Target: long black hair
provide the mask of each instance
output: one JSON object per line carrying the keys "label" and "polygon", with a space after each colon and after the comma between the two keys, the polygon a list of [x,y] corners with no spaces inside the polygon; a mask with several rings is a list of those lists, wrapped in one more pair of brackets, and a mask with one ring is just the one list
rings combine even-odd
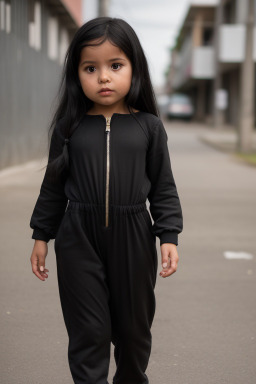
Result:
{"label": "long black hair", "polygon": [[[56,179],[60,176],[65,178],[69,170],[69,162],[68,145],[69,139],[79,123],[88,110],[93,106],[93,102],[85,96],[81,86],[78,74],[78,69],[81,51],[83,47],[99,45],[107,40],[118,47],[124,52],[131,62],[132,66],[132,75],[131,86],[129,91],[125,98],[126,105],[130,113],[134,116],[131,107],[141,111],[148,112],[153,114],[159,117],[159,113],[155,96],[150,77],[147,61],[139,40],[134,30],[127,22],[119,18],[103,17],[99,17],[90,20],[81,26],[76,32],[71,42],[66,54],[60,83],[58,91],[58,96],[59,102],[50,124],[48,133],[49,147],[52,134],[57,123],[61,120],[61,128],[63,136],[63,149],[61,154],[52,161],[48,161],[47,170],[47,175],[52,179]],[[97,43],[92,44],[92,40],[97,40]]]}

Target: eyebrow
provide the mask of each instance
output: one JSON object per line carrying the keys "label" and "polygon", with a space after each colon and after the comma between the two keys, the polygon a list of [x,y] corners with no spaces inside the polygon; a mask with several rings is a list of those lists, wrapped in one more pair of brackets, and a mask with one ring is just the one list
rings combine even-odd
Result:
{"label": "eyebrow", "polygon": [[[86,63],[97,63],[97,61],[90,60],[86,60],[82,62],[81,65],[85,64]],[[125,61],[125,59],[123,58],[112,58],[114,59],[110,59],[109,62],[114,61],[121,60]]]}

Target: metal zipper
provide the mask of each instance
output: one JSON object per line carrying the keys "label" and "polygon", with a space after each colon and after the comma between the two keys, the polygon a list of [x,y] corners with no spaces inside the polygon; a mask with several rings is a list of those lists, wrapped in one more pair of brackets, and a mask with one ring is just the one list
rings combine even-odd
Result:
{"label": "metal zipper", "polygon": [[110,165],[110,129],[111,117],[106,117],[106,127],[105,131],[107,135],[107,150],[106,169],[106,201],[105,208],[106,206],[105,217],[106,222],[105,220],[106,227],[108,227],[109,219],[109,185]]}

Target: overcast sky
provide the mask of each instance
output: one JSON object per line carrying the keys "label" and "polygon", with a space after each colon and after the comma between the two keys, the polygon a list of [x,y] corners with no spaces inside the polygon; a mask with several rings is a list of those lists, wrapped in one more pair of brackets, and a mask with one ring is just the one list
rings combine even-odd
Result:
{"label": "overcast sky", "polygon": [[[170,48],[173,44],[178,30],[185,16],[190,0],[110,0],[110,16],[115,17],[123,18],[133,27],[139,38],[147,58],[150,70],[151,76],[154,86],[161,86],[164,82],[164,73],[170,61]],[[97,1],[89,0],[85,0],[84,11],[84,22],[96,16],[96,9]]]}

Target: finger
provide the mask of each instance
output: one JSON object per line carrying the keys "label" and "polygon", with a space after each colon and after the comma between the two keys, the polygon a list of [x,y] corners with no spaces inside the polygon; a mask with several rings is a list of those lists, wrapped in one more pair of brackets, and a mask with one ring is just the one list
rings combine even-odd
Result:
{"label": "finger", "polygon": [[167,269],[168,270],[163,270],[160,272],[160,276],[165,277],[167,277],[171,275],[176,272],[177,268],[177,264],[176,266],[173,266]]}
{"label": "finger", "polygon": [[42,272],[44,272],[45,268],[45,259],[44,257],[40,257],[39,255],[38,260],[38,269]]}
{"label": "finger", "polygon": [[168,266],[168,254],[169,256],[168,252],[164,251],[162,251],[162,266],[163,270],[167,270]]}
{"label": "finger", "polygon": [[48,278],[48,274],[45,272],[41,272],[41,276],[43,276],[47,278]]}
{"label": "finger", "polygon": [[45,277],[41,275],[41,273],[37,271],[34,272],[34,273],[40,280],[45,281]]}
{"label": "finger", "polygon": [[164,278],[169,276],[173,273],[171,273],[167,271],[162,271],[164,272],[160,272],[160,276]]}
{"label": "finger", "polygon": [[33,270],[33,272],[40,280],[45,281],[44,275],[43,277],[39,271],[38,270],[36,266],[36,269]]}
{"label": "finger", "polygon": [[45,281],[45,279],[41,274],[39,270],[37,262],[35,260],[31,260],[32,270],[32,271],[40,280]]}
{"label": "finger", "polygon": [[49,272],[48,269],[45,269],[44,272],[41,272],[41,275],[46,276],[44,277],[48,278],[48,276],[47,272]]}

